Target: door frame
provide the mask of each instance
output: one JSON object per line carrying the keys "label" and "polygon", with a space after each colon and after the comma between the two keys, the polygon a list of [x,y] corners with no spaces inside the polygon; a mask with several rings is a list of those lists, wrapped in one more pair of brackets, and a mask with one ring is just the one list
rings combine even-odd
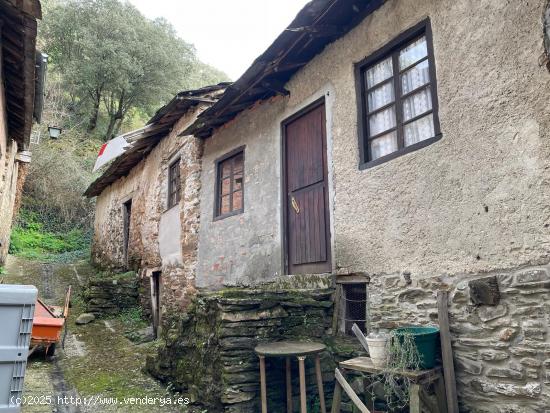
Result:
{"label": "door frame", "polygon": [[283,256],[283,270],[285,275],[289,275],[288,244],[288,201],[287,178],[286,145],[286,128],[289,124],[310,112],[320,106],[324,105],[325,114],[324,159],[324,171],[326,183],[325,200],[326,205],[325,218],[327,221],[327,234],[328,232],[327,247],[328,260],[332,272],[333,262],[333,240],[333,227],[331,210],[330,187],[330,179],[328,167],[329,159],[329,154],[328,137],[329,133],[327,125],[327,104],[324,93],[321,97],[306,105],[281,121],[281,175],[282,201],[281,205],[283,225],[282,224]]}

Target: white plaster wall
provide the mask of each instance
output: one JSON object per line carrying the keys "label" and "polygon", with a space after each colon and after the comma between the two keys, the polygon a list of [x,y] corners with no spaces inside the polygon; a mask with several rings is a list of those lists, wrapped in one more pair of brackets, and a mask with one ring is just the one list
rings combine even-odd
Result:
{"label": "white plaster wall", "polygon": [[163,266],[176,266],[182,264],[181,241],[181,232],[180,213],[179,208],[173,207],[161,215],[159,226],[159,238],[158,242],[159,246],[159,250]]}

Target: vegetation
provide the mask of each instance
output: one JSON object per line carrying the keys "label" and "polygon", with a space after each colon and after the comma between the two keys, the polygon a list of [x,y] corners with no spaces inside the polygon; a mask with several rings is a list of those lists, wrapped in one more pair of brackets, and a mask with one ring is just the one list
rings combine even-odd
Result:
{"label": "vegetation", "polygon": [[[157,109],[179,91],[227,80],[226,74],[199,61],[193,46],[178,37],[173,27],[163,19],[149,20],[130,4],[121,0],[42,0],[43,16],[39,29],[38,47],[50,56],[46,86],[46,95],[42,124],[35,127],[30,148],[33,155],[23,193],[21,215],[13,232],[11,253],[42,259],[61,259],[84,253],[88,247],[93,219],[94,201],[82,197],[83,192],[97,176],[92,171],[99,149],[104,141],[117,134],[142,127]],[[58,126],[64,130],[58,140],[49,139],[47,126]]]}
{"label": "vegetation", "polygon": [[102,133],[104,139],[108,140],[118,133],[126,117],[132,110],[151,112],[180,90],[198,86],[205,77],[212,81],[214,77],[227,78],[218,71],[210,74],[206,65],[198,62],[194,47],[177,36],[174,28],[164,19],[148,20],[130,3],[115,0],[66,0],[53,5],[44,20],[42,33],[46,49],[50,55],[52,63],[65,79],[72,102],[87,120],[87,132],[94,132],[98,126],[98,119],[103,112],[107,121]]}
{"label": "vegetation", "polygon": [[37,220],[36,214],[23,210],[19,216],[17,224],[12,232],[10,247],[10,253],[29,258],[35,258],[45,260],[64,260],[64,258],[72,258],[81,256],[87,253],[89,242],[89,237],[80,229],[73,229],[64,233],[53,233],[46,230],[43,224]]}

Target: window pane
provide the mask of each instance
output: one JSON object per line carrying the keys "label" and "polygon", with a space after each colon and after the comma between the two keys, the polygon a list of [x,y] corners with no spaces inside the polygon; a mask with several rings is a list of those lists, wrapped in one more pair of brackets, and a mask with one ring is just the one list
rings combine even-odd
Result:
{"label": "window pane", "polygon": [[243,170],[244,160],[244,158],[243,153],[238,153],[233,160],[234,164],[234,173]]}
{"label": "window pane", "polygon": [[401,70],[407,67],[426,56],[427,56],[427,47],[426,38],[422,37],[405,48],[399,52],[399,66],[400,70]]}
{"label": "window pane", "polygon": [[231,172],[231,160],[227,160],[229,161],[225,161],[221,164],[222,174],[222,178],[225,178],[230,176]]}
{"label": "window pane", "polygon": [[404,142],[405,146],[409,146],[416,143],[432,137],[435,135],[434,128],[433,115],[431,114],[404,126]]}
{"label": "window pane", "polygon": [[369,113],[394,101],[394,92],[393,83],[389,82],[375,89],[368,93],[368,105]]}
{"label": "window pane", "polygon": [[396,126],[395,110],[395,106],[391,106],[393,107],[388,108],[369,117],[369,135],[373,136],[384,131],[392,128]]}
{"label": "window pane", "polygon": [[367,87],[370,88],[386,79],[390,78],[393,74],[392,62],[392,58],[388,56],[388,58],[374,66],[366,71]]}
{"label": "window pane", "polygon": [[233,191],[242,189],[243,177],[242,172],[241,172],[234,174],[234,182]]}
{"label": "window pane", "polygon": [[408,70],[401,75],[401,84],[402,94],[406,94],[414,90],[423,85],[427,84],[430,80],[429,69],[429,64],[427,59]]}
{"label": "window pane", "polygon": [[242,208],[243,192],[241,191],[237,191],[233,193],[233,211],[238,210]]}
{"label": "window pane", "polygon": [[222,180],[221,190],[221,194],[224,195],[226,195],[230,193],[231,189],[231,178],[226,178]]}
{"label": "window pane", "polygon": [[231,212],[230,207],[230,195],[226,195],[221,198],[220,207],[220,214],[225,214]]}
{"label": "window pane", "polygon": [[431,89],[429,87],[410,96],[403,100],[403,115],[404,121],[406,121],[422,114],[432,109],[431,93]]}
{"label": "window pane", "polygon": [[370,142],[371,156],[371,160],[373,160],[393,152],[397,150],[397,135],[395,131],[391,133],[375,139]]}

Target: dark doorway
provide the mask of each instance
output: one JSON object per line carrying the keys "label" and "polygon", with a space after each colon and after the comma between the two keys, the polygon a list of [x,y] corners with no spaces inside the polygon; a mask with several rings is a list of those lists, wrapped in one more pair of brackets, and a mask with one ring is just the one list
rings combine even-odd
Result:
{"label": "dark doorway", "polygon": [[126,267],[128,264],[128,250],[130,234],[131,211],[132,209],[132,200],[130,199],[123,204],[123,236],[124,236],[123,240],[124,244],[123,245],[124,260]]}
{"label": "dark doorway", "polygon": [[151,300],[152,312],[153,330],[155,338],[159,337],[158,336],[159,329],[161,318],[161,271],[153,271],[151,278]]}
{"label": "dark doorway", "polygon": [[325,122],[325,102],[321,102],[291,118],[283,124],[284,137],[285,175],[285,187],[284,206],[286,213],[286,265],[288,274],[319,273],[331,272],[330,235],[330,222],[328,200],[327,158]]}

